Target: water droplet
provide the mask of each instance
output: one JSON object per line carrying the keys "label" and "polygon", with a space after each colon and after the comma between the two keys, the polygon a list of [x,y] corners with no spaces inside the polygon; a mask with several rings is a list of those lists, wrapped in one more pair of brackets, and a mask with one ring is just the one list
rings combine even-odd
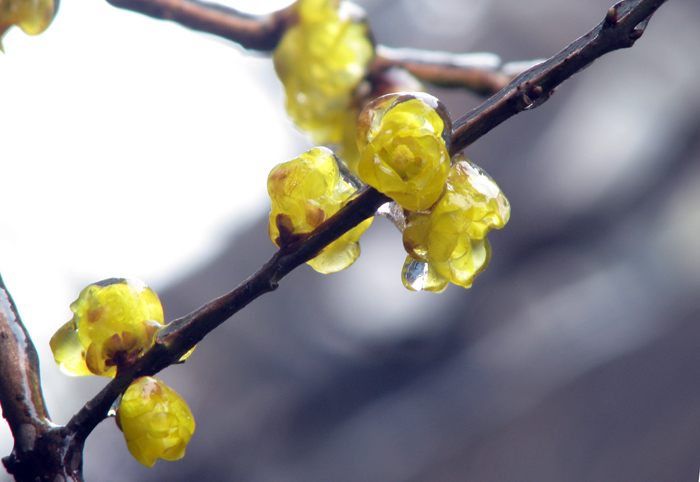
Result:
{"label": "water droplet", "polygon": [[388,219],[402,232],[406,229],[406,219],[404,209],[394,202],[387,202],[378,208],[377,214],[384,217]]}
{"label": "water droplet", "polygon": [[117,414],[117,410],[120,404],[122,398],[123,397],[119,396],[112,405],[109,410],[107,414],[108,417],[115,417]]}
{"label": "water droplet", "polygon": [[420,291],[424,290],[427,282],[428,272],[428,264],[413,259],[405,265],[402,274],[411,290]]}

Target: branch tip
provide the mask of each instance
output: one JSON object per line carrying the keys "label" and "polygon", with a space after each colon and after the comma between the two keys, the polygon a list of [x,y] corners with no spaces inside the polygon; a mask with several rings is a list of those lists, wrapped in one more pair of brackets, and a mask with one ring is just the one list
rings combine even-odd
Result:
{"label": "branch tip", "polygon": [[[462,150],[510,117],[524,110],[530,110],[544,103],[551,95],[557,86],[607,53],[616,50],[631,47],[643,33],[651,16],[667,0],[623,0],[610,9],[601,23],[585,35],[551,58],[533,67],[519,75],[506,87],[480,106],[453,122],[453,132],[450,153],[455,154]],[[540,94],[536,87],[543,89]],[[610,24],[615,19],[615,25]]]}

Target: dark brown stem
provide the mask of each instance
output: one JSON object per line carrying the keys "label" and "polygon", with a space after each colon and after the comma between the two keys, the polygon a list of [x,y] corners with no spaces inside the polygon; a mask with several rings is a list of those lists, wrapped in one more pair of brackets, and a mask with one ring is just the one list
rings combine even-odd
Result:
{"label": "dark brown stem", "polygon": [[370,70],[384,70],[394,67],[398,67],[407,71],[420,80],[440,87],[464,88],[484,96],[492,95],[504,88],[519,72],[513,73],[505,71],[499,58],[492,54],[458,54],[410,49],[397,49],[378,45],[377,54]]}
{"label": "dark brown stem", "polygon": [[113,6],[136,12],[158,19],[173,21],[193,30],[212,34],[232,41],[247,49],[268,52],[274,50],[289,25],[296,22],[296,6],[292,5],[282,10],[265,15],[254,15],[246,14],[232,8],[196,0],[106,0]]}
{"label": "dark brown stem", "polygon": [[82,441],[75,440],[69,441],[73,435],[59,427],[54,426],[51,422],[41,388],[38,356],[34,345],[19,315],[15,305],[0,276],[0,403],[14,439],[13,453],[3,459],[3,463],[8,472],[14,476],[17,481],[60,480],[78,482],[82,481]]}
{"label": "dark brown stem", "polygon": [[618,3],[607,12],[603,21],[591,31],[548,60],[526,71],[517,77],[504,89],[481,105],[453,123],[452,154],[456,154],[498,125],[519,112],[537,107],[546,101],[558,86],[573,75],[588,66],[596,59],[614,50],[631,47],[644,31],[647,21],[666,0],[627,0]]}
{"label": "dark brown stem", "polygon": [[13,300],[0,277],[0,399],[3,409],[3,413],[16,440],[22,430],[22,426],[26,424],[37,425],[49,425],[50,419],[41,390],[38,355],[28,333],[20,318]]}
{"label": "dark brown stem", "polygon": [[231,292],[206,304],[190,314],[171,322],[158,335],[156,345],[127,370],[121,373],[71,419],[67,427],[84,439],[107,414],[117,397],[139,376],[152,375],[172,364],[177,363],[184,354],[214,329],[258,297],[275,290],[280,280],[295,268],[316,256],[324,247],[364,220],[372,216],[380,206],[391,200],[371,187],[366,187],[339,211],[306,237],[291,245],[281,247],[265,265]]}

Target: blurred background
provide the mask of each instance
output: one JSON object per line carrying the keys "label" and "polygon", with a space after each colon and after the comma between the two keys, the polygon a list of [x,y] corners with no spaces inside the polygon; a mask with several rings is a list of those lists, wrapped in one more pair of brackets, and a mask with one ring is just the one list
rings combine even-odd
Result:
{"label": "blurred background", "polygon": [[[541,108],[516,116],[468,148],[466,156],[489,172],[512,202],[512,217],[505,229],[492,233],[493,261],[469,291],[452,286],[443,294],[406,292],[399,278],[404,255],[400,234],[387,220],[378,218],[362,239],[362,256],[349,270],[325,277],[304,266],[285,278],[276,292],[263,296],[202,342],[185,365],[164,370],[159,376],[187,399],[198,425],[184,459],[145,468],[132,458],[111,419],[102,423],[87,442],[85,476],[90,481],[430,482],[494,481],[505,482],[696,481],[700,468],[700,175],[699,2],[676,0],[663,4],[634,48],[607,55],[563,85]],[[48,406],[56,423],[63,423],[105,384],[105,379],[64,377],[54,365],[47,340],[71,316],[68,306],[87,283],[114,276],[142,278],[160,294],[169,321],[232,289],[268,260],[274,250],[266,234],[266,176],[271,168],[310,147],[284,116],[282,93],[269,59],[215,38],[88,0],[64,0],[54,24],[40,37],[28,37],[15,28],[4,38],[5,55],[0,58],[0,206],[0,270],[39,349]],[[550,57],[602,20],[611,0],[380,0],[358,2],[367,9],[377,40],[384,45],[464,52],[494,52],[506,62]],[[458,117],[483,101],[468,92],[429,88]],[[286,3],[230,1],[229,6],[264,13]],[[7,426],[0,423],[0,452],[7,455],[13,446]]]}

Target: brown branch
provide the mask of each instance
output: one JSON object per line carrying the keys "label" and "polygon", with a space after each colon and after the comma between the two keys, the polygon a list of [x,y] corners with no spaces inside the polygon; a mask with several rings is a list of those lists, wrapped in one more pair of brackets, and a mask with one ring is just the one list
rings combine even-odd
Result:
{"label": "brown branch", "polygon": [[0,276],[0,403],[14,439],[13,452],[2,460],[8,472],[19,482],[41,480],[61,480],[78,482],[82,481],[82,441],[74,440],[71,444],[65,443],[71,435],[61,427],[54,426],[51,422],[41,388],[38,356],[34,345],[19,315],[14,302]]}
{"label": "brown branch", "polygon": [[548,60],[528,70],[517,77],[504,89],[481,105],[453,123],[452,154],[458,153],[505,120],[522,111],[534,108],[545,102],[559,85],[576,73],[588,66],[596,59],[614,50],[631,47],[642,35],[646,27],[646,23],[653,14],[666,0],[626,0],[618,3],[608,11],[604,20],[591,31]]}
{"label": "brown branch", "polygon": [[3,408],[3,415],[17,441],[25,424],[29,424],[33,426],[49,424],[50,420],[48,412],[41,390],[39,367],[39,362],[36,350],[28,333],[20,318],[13,300],[0,277],[0,402]]}
{"label": "brown branch", "polygon": [[247,49],[268,52],[274,50],[288,26],[297,21],[295,4],[281,10],[265,15],[252,15],[243,13],[235,9],[212,3],[208,3],[196,0],[106,0],[113,6],[132,11],[161,20],[169,20],[196,31],[212,34],[232,41]]}
{"label": "brown branch", "polygon": [[413,49],[399,49],[378,45],[377,54],[370,69],[372,71],[380,71],[395,67],[404,69],[420,80],[437,86],[453,88],[465,88],[480,95],[487,96],[492,95],[504,88],[516,75],[522,73],[523,68],[516,72],[510,72],[508,68],[509,64],[503,65],[499,57],[494,54],[461,54]]}

